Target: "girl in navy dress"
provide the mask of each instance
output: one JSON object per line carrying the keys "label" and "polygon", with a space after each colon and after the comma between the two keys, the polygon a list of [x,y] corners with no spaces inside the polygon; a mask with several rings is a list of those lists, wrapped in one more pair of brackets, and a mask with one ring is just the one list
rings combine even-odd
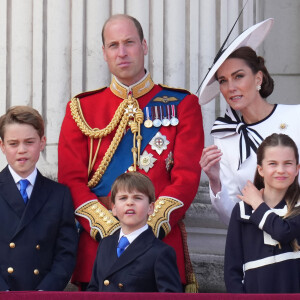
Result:
{"label": "girl in navy dress", "polygon": [[249,180],[238,198],[242,200],[234,208],[231,216],[226,243],[224,274],[227,291],[231,293],[300,293],[300,248],[298,243],[300,239],[300,189],[298,181],[299,163],[299,158],[297,146],[289,136],[282,134],[272,134],[263,141],[257,151],[257,168],[253,185]]}

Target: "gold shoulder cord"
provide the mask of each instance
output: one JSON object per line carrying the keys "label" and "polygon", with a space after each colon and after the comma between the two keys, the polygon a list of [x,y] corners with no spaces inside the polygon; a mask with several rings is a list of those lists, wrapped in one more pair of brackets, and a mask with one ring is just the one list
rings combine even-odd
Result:
{"label": "gold shoulder cord", "polygon": [[[72,116],[82,133],[89,137],[91,141],[89,160],[88,173],[89,175],[95,163],[99,150],[102,138],[109,134],[118,126],[116,133],[98,168],[88,183],[88,187],[91,188],[95,187],[102,177],[106,170],[121,140],[127,125],[129,125],[134,136],[132,149],[133,157],[134,171],[136,171],[136,166],[139,162],[140,150],[142,137],[140,133],[140,125],[143,121],[144,115],[138,104],[138,101],[132,97],[130,92],[127,99],[124,99],[116,111],[110,123],[104,129],[92,128],[90,127],[84,118],[80,103],[79,98],[73,98],[70,103],[70,107]],[[93,139],[99,139],[98,145],[94,157],[92,157],[93,143]]]}

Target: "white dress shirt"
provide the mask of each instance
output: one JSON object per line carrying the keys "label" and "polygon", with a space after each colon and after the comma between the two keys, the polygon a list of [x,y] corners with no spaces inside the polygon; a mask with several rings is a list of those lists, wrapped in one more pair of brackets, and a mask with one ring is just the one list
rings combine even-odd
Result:
{"label": "white dress shirt", "polygon": [[8,165],[9,170],[19,190],[20,190],[20,185],[19,181],[23,179],[27,179],[28,180],[30,184],[27,186],[26,190],[28,197],[29,200],[33,189],[33,187],[36,179],[37,173],[37,169],[35,168],[33,172],[26,178],[23,178],[14,171],[10,165]]}
{"label": "white dress shirt", "polygon": [[125,249],[137,238],[140,234],[148,229],[148,224],[145,224],[144,226],[138,229],[127,235],[124,234],[122,230],[122,229],[121,227],[119,238],[119,242],[121,238],[121,237],[125,236],[125,238],[126,236],[129,242],[129,244]]}

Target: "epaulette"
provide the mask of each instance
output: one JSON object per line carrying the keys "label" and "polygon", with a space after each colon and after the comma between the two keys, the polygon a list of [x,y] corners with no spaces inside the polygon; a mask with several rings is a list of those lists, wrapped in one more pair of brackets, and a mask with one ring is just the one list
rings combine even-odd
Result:
{"label": "epaulette", "polygon": [[165,89],[174,91],[183,93],[187,94],[191,94],[191,92],[185,89],[180,88],[176,88],[170,87],[166,85],[162,84],[157,84],[160,86]]}
{"label": "epaulette", "polygon": [[95,94],[107,88],[108,87],[103,87],[95,90],[83,92],[74,96],[74,98],[78,98],[80,99],[85,97],[88,96]]}

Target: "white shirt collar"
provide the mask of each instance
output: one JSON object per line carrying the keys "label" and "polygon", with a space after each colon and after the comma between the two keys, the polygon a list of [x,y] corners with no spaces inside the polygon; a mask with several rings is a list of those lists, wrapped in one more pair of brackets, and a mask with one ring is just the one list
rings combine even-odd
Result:
{"label": "white shirt collar", "polygon": [[138,229],[127,235],[124,234],[121,228],[119,238],[119,241],[122,236],[126,236],[130,244],[137,238],[140,234],[148,229],[148,224],[145,224],[144,226]]}
{"label": "white shirt collar", "polygon": [[22,178],[21,176],[16,173],[10,165],[8,165],[9,170],[16,184],[22,179],[27,179],[30,183],[33,186],[35,182],[37,174],[37,168],[35,168],[33,172],[26,178]]}

